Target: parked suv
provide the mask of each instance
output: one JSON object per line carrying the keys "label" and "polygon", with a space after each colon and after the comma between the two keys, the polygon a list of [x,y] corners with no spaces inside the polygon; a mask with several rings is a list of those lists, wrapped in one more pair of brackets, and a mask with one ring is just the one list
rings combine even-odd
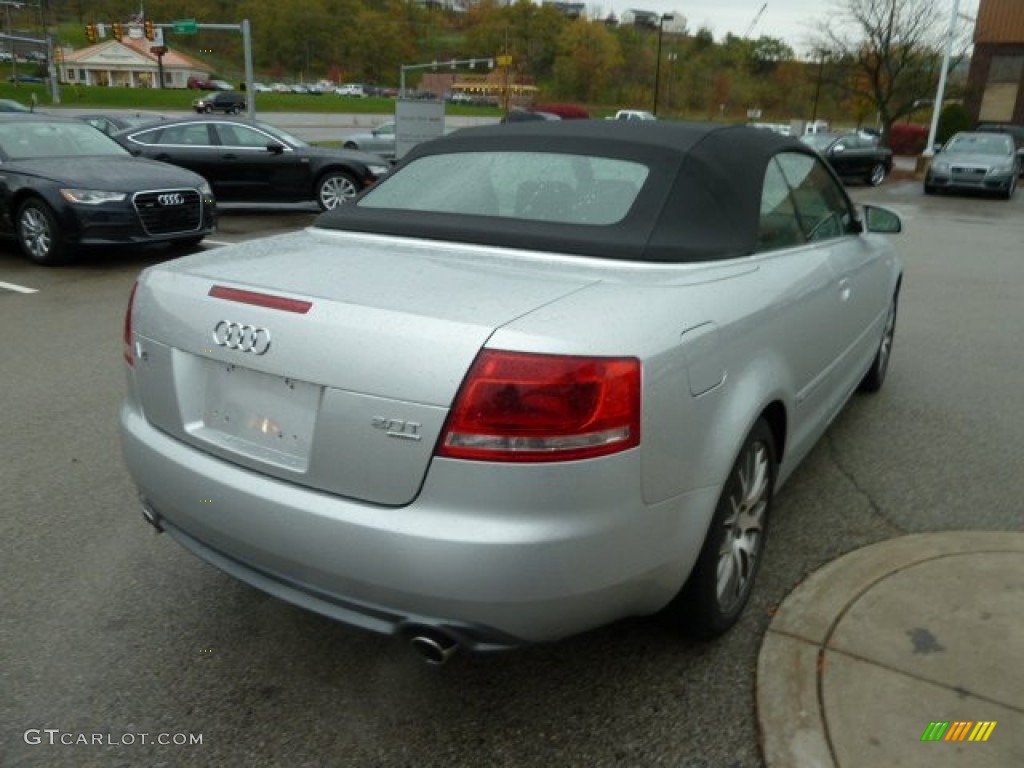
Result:
{"label": "parked suv", "polygon": [[346,96],[362,98],[367,96],[364,86],[358,83],[345,83],[335,89],[335,93],[340,96]]}
{"label": "parked suv", "polygon": [[976,130],[980,132],[992,132],[1009,134],[1013,139],[1016,148],[1016,152],[1020,159],[1020,174],[1024,178],[1024,125],[1017,125],[1005,123],[982,123],[977,126]]}
{"label": "parked suv", "polygon": [[232,91],[221,91],[213,93],[209,93],[194,101],[192,107],[198,113],[210,113],[218,111],[230,114],[240,114],[246,107],[246,101],[245,96],[238,92]]}

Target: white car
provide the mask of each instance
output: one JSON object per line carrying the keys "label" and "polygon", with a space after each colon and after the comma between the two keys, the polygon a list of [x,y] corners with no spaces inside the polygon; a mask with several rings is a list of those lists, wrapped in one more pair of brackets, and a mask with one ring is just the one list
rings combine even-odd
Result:
{"label": "white car", "polygon": [[650,112],[642,110],[625,109],[617,111],[615,115],[609,119],[619,120],[650,121],[654,121],[658,119]]}
{"label": "white car", "polygon": [[345,96],[362,98],[367,96],[364,86],[362,84],[354,83],[347,83],[339,86],[335,89],[335,93],[340,96]]}

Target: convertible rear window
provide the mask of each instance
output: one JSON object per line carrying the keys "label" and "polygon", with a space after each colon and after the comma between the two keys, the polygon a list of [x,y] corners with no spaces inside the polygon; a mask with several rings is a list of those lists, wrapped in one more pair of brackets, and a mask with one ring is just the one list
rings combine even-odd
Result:
{"label": "convertible rear window", "polygon": [[368,191],[356,204],[360,207],[456,214],[598,226],[616,224],[628,214],[649,174],[648,166],[637,162],[613,158],[549,152],[473,151],[423,156],[414,160]]}

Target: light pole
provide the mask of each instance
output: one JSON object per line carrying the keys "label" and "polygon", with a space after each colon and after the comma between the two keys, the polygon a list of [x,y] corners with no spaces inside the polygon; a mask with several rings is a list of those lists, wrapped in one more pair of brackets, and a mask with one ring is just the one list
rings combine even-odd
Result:
{"label": "light pole", "polygon": [[819,99],[823,76],[823,69],[825,58],[831,52],[822,48],[819,52],[819,64],[816,82],[816,86],[814,95],[811,120],[812,125],[816,124]]}
{"label": "light pole", "polygon": [[664,21],[673,19],[673,14],[666,14],[659,16],[658,31],[658,38],[653,101],[652,114],[657,116],[658,103],[659,97],[661,59],[662,49],[663,27]]}
{"label": "light pole", "polygon": [[943,103],[946,83],[954,39],[956,32],[957,19],[959,14],[959,0],[953,0],[952,9],[940,75],[935,99],[933,105],[933,112],[926,147],[923,155],[930,159],[934,154],[934,146],[936,139],[940,115]]}

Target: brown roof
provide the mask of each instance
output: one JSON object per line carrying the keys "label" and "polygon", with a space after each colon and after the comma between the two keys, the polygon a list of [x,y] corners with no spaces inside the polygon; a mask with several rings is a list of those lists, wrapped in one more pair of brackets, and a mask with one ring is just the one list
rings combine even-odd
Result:
{"label": "brown roof", "polygon": [[[65,56],[65,62],[79,62],[87,60],[98,52],[120,46],[127,48],[149,60],[155,65],[158,57],[149,50],[155,44],[145,38],[137,39],[125,37],[121,41],[113,40],[107,40],[97,44],[71,52]],[[163,67],[195,70],[210,73],[212,68],[199,60],[168,48],[168,53],[163,56]]]}
{"label": "brown roof", "polygon": [[974,38],[975,43],[1017,43],[1024,44],[1024,0],[980,0]]}

